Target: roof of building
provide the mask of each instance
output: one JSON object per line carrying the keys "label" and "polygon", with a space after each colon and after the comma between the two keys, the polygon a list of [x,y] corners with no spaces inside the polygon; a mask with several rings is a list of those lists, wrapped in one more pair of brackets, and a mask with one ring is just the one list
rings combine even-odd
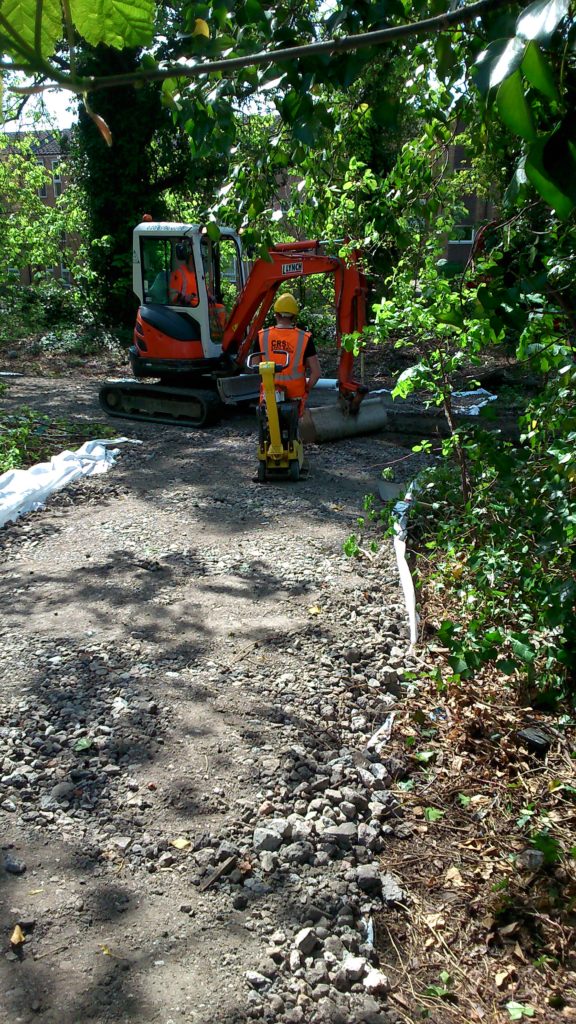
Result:
{"label": "roof of building", "polygon": [[30,129],[16,132],[3,132],[5,138],[12,142],[16,142],[27,139],[32,139],[34,143],[34,148],[38,155],[43,156],[57,156],[61,154],[66,147],[66,143],[70,140],[72,133],[71,129],[41,130]]}

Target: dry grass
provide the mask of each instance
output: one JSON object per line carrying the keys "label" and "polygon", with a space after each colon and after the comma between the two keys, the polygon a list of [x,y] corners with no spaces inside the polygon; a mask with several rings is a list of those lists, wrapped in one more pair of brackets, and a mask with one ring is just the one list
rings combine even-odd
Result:
{"label": "dry grass", "polygon": [[[415,1021],[503,1024],[513,1019],[513,1013],[552,1024],[576,1019],[576,859],[574,752],[570,729],[559,715],[543,717],[520,705],[501,678],[486,671],[472,683],[448,684],[439,691],[437,681],[419,682],[398,711],[389,753],[402,764],[407,776],[395,783],[403,820],[395,830],[401,833],[386,850],[384,866],[398,876],[408,895],[406,907],[382,916],[375,925],[382,968],[388,972],[393,985],[392,1000],[398,1013],[410,1024]],[[528,725],[544,726],[552,741],[545,756],[530,751],[516,734]],[[426,659],[431,670],[449,675],[442,649],[429,649]],[[533,844],[536,835],[552,837],[543,861]],[[506,1005],[515,1003],[526,1009],[520,1011]]]}

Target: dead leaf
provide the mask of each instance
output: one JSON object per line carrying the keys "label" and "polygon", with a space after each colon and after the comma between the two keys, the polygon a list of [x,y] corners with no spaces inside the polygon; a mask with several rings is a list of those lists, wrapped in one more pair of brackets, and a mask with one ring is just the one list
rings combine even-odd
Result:
{"label": "dead leaf", "polygon": [[483,880],[488,880],[492,875],[494,871],[494,865],[492,862],[488,862],[483,865],[479,872],[479,873]]}
{"label": "dead leaf", "polygon": [[445,918],[443,914],[439,912],[424,915],[424,920],[427,926],[431,928],[436,929],[443,927],[445,924]]}
{"label": "dead leaf", "polygon": [[308,609],[309,614],[315,616],[321,614],[322,610],[321,606],[315,605],[314,606],[310,606]]}
{"label": "dead leaf", "polygon": [[13,946],[19,946],[25,942],[25,936],[19,924],[17,924],[14,928],[10,937],[10,941]]}
{"label": "dead leaf", "polygon": [[196,18],[194,28],[192,34],[194,36],[201,36],[210,39],[210,30],[208,25],[205,20],[200,18]]}
{"label": "dead leaf", "polygon": [[104,119],[99,115],[93,112],[85,106],[86,111],[89,115],[97,127],[100,133],[109,147],[113,146],[113,141],[112,134],[108,125]]}
{"label": "dead leaf", "polygon": [[499,933],[502,937],[507,937],[512,935],[516,930],[519,926],[519,922],[511,922],[511,923],[502,927],[498,929]]}
{"label": "dead leaf", "polygon": [[102,954],[108,956],[112,956],[114,955],[109,949],[106,945],[100,945],[100,947]]}
{"label": "dead leaf", "polygon": [[505,968],[497,972],[495,976],[495,983],[497,988],[501,988],[507,980],[511,978],[515,970],[511,967],[509,968]]}
{"label": "dead leaf", "polygon": [[525,964],[529,963],[522,950],[518,942],[514,945],[513,953],[521,962]]}
{"label": "dead leaf", "polygon": [[171,845],[178,850],[183,850],[188,848],[192,845],[190,840],[183,837],[178,837],[170,841],[170,845]]}
{"label": "dead leaf", "polygon": [[445,875],[444,881],[451,884],[453,887],[458,888],[464,887],[465,884],[462,877],[460,872],[456,866],[451,866],[447,871]]}

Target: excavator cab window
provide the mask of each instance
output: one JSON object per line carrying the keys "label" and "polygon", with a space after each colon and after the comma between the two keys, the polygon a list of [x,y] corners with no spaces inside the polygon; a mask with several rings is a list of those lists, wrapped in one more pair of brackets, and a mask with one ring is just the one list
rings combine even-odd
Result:
{"label": "excavator cab window", "polygon": [[207,236],[203,236],[201,246],[203,265],[208,293],[211,335],[214,340],[221,340],[226,322],[240,292],[242,287],[242,279],[238,246],[234,239],[224,237],[215,243]]}
{"label": "excavator cab window", "polygon": [[143,278],[144,300],[146,304],[168,304],[168,286],[172,255],[172,248],[170,239],[154,237],[142,239],[142,256]]}

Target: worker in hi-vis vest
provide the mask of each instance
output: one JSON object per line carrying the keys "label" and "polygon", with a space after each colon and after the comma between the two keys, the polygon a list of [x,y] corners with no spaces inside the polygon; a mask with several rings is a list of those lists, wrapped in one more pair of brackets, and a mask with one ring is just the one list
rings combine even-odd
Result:
{"label": "worker in hi-vis vest", "polygon": [[197,305],[199,300],[197,280],[193,254],[190,241],[184,240],[176,244],[176,255],[178,259],[184,261],[172,271],[169,281],[169,298],[170,304],[177,305],[193,306]]}
{"label": "worker in hi-vis vest", "polygon": [[[259,348],[264,360],[277,363],[278,367],[275,377],[275,385],[284,391],[288,401],[299,401],[299,417],[303,412],[307,395],[321,377],[321,369],[315,346],[310,333],[297,327],[296,320],[299,310],[298,303],[292,294],[284,293],[277,298],[274,307],[276,326],[261,330],[258,335]],[[289,358],[286,366],[286,352]]]}

